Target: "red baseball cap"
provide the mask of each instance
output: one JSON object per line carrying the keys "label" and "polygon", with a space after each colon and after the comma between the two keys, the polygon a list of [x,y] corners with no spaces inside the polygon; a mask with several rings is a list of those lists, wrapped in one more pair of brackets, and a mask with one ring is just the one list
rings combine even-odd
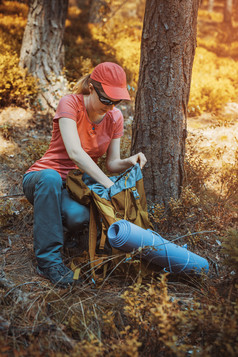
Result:
{"label": "red baseball cap", "polygon": [[100,82],[105,93],[109,97],[113,99],[120,100],[131,100],[127,87],[126,74],[122,67],[115,63],[109,62],[103,62],[96,66],[90,76],[94,80]]}

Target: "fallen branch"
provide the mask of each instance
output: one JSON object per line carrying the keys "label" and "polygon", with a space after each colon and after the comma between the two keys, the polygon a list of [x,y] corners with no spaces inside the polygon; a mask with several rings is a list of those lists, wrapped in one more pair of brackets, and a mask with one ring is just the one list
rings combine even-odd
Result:
{"label": "fallen branch", "polygon": [[12,194],[0,196],[0,199],[8,198],[21,197],[25,196],[24,193],[20,193],[22,194]]}
{"label": "fallen branch", "polygon": [[5,299],[14,289],[17,289],[21,286],[31,284],[38,284],[41,282],[25,282],[27,283],[23,283],[15,286],[8,291],[4,296]]}

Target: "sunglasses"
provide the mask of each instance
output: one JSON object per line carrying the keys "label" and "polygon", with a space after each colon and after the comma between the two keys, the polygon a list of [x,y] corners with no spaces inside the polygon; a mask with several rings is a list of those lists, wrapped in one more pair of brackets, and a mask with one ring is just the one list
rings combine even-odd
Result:
{"label": "sunglasses", "polygon": [[101,103],[105,105],[116,105],[120,103],[121,101],[122,100],[114,101],[113,101],[107,98],[103,97],[97,88],[93,86],[93,87],[95,90],[98,96]]}

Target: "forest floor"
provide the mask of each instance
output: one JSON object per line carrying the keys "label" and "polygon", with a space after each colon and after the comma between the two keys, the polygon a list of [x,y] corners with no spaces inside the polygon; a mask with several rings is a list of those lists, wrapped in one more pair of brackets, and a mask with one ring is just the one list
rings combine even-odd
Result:
{"label": "forest floor", "polygon": [[[237,134],[238,132],[238,103],[227,103],[222,112],[223,123],[219,122],[219,118],[215,115],[210,113],[204,113],[197,117],[192,117],[188,118],[187,126],[188,128],[188,135],[195,135],[195,137],[200,138],[197,143],[197,148],[200,154],[201,159],[210,166],[221,170],[223,163],[235,163],[238,140]],[[229,117],[229,123],[226,123],[225,116]],[[215,151],[220,152],[220,155],[214,155]]]}
{"label": "forest floor", "polygon": [[[2,168],[0,193],[2,222],[0,263],[1,267],[0,286],[2,290],[5,309],[0,317],[0,330],[7,331],[12,335],[11,340],[5,347],[10,354],[14,345],[34,331],[34,335],[46,323],[46,329],[55,324],[55,319],[48,317],[48,322],[40,316],[43,303],[47,300],[68,299],[71,294],[75,297],[85,295],[83,302],[90,300],[92,304],[103,294],[101,302],[107,306],[113,301],[120,303],[119,296],[136,277],[129,281],[115,277],[109,277],[103,286],[96,289],[88,281],[82,286],[64,290],[54,289],[50,282],[36,275],[36,262],[33,252],[33,209],[22,194],[22,176],[29,163],[29,150],[35,150],[38,156],[40,150],[44,151],[50,139],[50,118],[41,114],[20,108],[9,107],[2,110],[0,114],[0,126],[2,130],[0,138],[1,164]],[[188,119],[188,142],[191,138],[196,147],[195,152],[205,165],[215,168],[214,176],[210,176],[207,184],[220,194],[220,185],[217,181],[215,173],[227,162],[231,164],[235,162],[235,154],[238,146],[237,135],[238,121],[237,110],[238,104],[234,103],[227,106],[225,110],[229,117],[234,119],[227,125],[217,125],[217,118],[213,115],[208,114]],[[195,245],[195,249],[198,254],[209,259],[210,265],[209,279],[211,285],[216,284],[222,291],[226,291],[227,283],[232,277],[232,271],[225,268],[221,264],[219,234],[210,239],[205,249]],[[195,284],[180,282],[172,278],[169,285],[169,293],[184,302],[192,300],[194,290],[200,283],[195,281]],[[72,338],[59,328],[55,340],[55,344],[60,339],[63,345],[72,348],[74,344]],[[70,255],[63,252],[65,263],[70,264],[71,260]],[[232,212],[232,219],[235,227],[237,220],[237,212]],[[17,319],[15,308],[8,306],[16,301]],[[67,301],[66,311],[70,311],[71,305]],[[175,228],[174,234],[181,232],[180,226],[177,233]],[[220,155],[213,155],[216,151]],[[229,294],[234,294],[232,289]],[[19,303],[21,312],[19,315]],[[31,327],[29,332],[29,322]]]}

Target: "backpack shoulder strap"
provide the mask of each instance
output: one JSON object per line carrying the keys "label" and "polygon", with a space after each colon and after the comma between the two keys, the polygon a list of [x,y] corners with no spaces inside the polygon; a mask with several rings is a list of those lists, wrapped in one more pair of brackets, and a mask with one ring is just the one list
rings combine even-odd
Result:
{"label": "backpack shoulder strap", "polygon": [[91,202],[90,207],[90,213],[89,232],[89,254],[91,270],[93,278],[95,278],[95,266],[97,265],[96,256],[95,258],[97,239],[97,227],[96,220],[97,210],[93,202]]}

